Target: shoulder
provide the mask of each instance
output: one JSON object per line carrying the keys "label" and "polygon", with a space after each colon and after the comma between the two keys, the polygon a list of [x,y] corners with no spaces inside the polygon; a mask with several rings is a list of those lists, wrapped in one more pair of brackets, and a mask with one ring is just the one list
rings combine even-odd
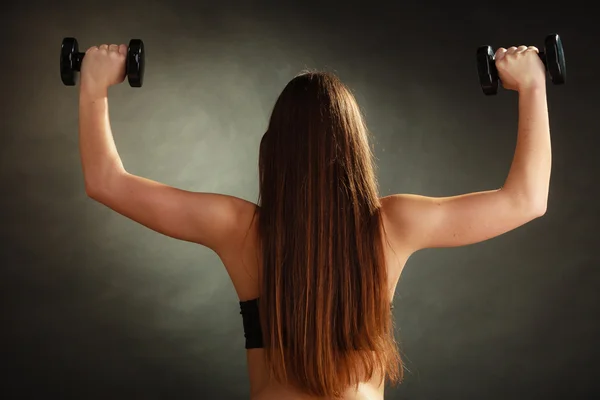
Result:
{"label": "shoulder", "polygon": [[229,226],[230,235],[227,239],[228,245],[227,247],[239,249],[240,244],[246,241],[249,235],[253,236],[258,218],[258,213],[260,209],[255,203],[236,197],[232,197],[228,196],[228,201],[230,205],[228,208],[228,214],[227,222]]}
{"label": "shoulder", "polygon": [[427,224],[427,216],[436,203],[432,198],[408,194],[396,194],[380,198],[382,219],[386,237],[396,252],[411,254],[418,249],[415,243],[415,239],[420,233],[423,224]]}

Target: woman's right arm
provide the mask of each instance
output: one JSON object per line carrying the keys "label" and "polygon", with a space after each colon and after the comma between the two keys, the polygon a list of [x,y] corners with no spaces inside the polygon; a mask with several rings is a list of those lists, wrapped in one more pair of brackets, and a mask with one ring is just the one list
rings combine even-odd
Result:
{"label": "woman's right arm", "polygon": [[546,211],[551,169],[551,144],[545,84],[545,71],[536,51],[511,48],[508,55],[497,62],[504,86],[519,91],[519,117],[517,147],[509,173],[502,188],[483,192],[440,198],[412,195],[394,195],[382,199],[382,208],[387,231],[398,250],[411,253],[424,248],[461,246],[480,242],[501,235],[543,215]]}

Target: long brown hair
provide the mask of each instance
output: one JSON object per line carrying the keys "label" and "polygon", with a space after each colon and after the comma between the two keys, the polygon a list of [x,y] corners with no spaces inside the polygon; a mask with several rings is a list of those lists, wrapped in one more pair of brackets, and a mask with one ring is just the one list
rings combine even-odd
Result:
{"label": "long brown hair", "polygon": [[267,130],[261,141],[259,159],[260,188],[258,228],[262,260],[261,296],[259,303],[266,361],[272,376],[279,382],[293,385],[304,393],[316,396],[339,397],[348,389],[376,376],[398,382],[402,375],[399,352],[394,339],[387,272],[383,257],[380,206],[371,150],[368,143],[367,130],[357,103],[349,89],[333,73],[303,72],[288,83],[275,104]]}

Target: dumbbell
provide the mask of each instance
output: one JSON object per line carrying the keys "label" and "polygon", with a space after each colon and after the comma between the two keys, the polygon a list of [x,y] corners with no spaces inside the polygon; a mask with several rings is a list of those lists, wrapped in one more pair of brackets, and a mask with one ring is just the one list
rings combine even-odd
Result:
{"label": "dumbbell", "polygon": [[[539,53],[540,58],[544,64],[552,82],[557,85],[564,84],[566,79],[566,65],[562,42],[558,34],[550,34],[545,39],[545,46],[544,51]],[[498,91],[499,76],[495,63],[495,53],[490,46],[482,46],[477,49],[477,63],[480,85],[485,95],[495,95]]]}
{"label": "dumbbell", "polygon": [[[61,47],[60,62],[60,73],[63,84],[69,86],[75,86],[77,79],[77,74],[80,70],[82,61],[86,53],[79,52],[78,41],[74,38],[68,37],[63,39]],[[143,83],[145,64],[145,54],[143,41],[139,39],[132,39],[129,43],[126,61],[126,73],[128,77],[128,81],[131,87],[141,87]]]}

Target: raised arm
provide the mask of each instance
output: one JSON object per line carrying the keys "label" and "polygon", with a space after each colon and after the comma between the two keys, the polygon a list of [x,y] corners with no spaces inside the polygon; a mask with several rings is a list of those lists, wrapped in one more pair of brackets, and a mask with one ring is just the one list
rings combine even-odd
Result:
{"label": "raised arm", "polygon": [[436,198],[413,195],[394,195],[382,199],[382,207],[387,230],[397,248],[410,253],[424,248],[461,246],[483,241],[505,233],[543,215],[546,211],[551,168],[551,149],[545,83],[545,71],[535,48],[522,46],[518,48],[499,49],[497,53],[497,64],[504,88],[519,91],[519,117],[517,147],[507,179],[501,189],[442,198]]}
{"label": "raised arm", "polygon": [[230,196],[206,193],[195,193],[175,188],[130,174],[124,168],[115,145],[110,126],[107,94],[109,86],[122,82],[125,75],[125,61],[126,47],[113,45],[109,46],[104,45],[99,48],[93,47],[87,51],[82,65],[79,110],[79,128],[80,150],[86,191],[90,197],[123,215],[153,230],[175,238],[201,244],[221,253],[238,245],[235,241],[249,224],[254,211],[255,204]]}

